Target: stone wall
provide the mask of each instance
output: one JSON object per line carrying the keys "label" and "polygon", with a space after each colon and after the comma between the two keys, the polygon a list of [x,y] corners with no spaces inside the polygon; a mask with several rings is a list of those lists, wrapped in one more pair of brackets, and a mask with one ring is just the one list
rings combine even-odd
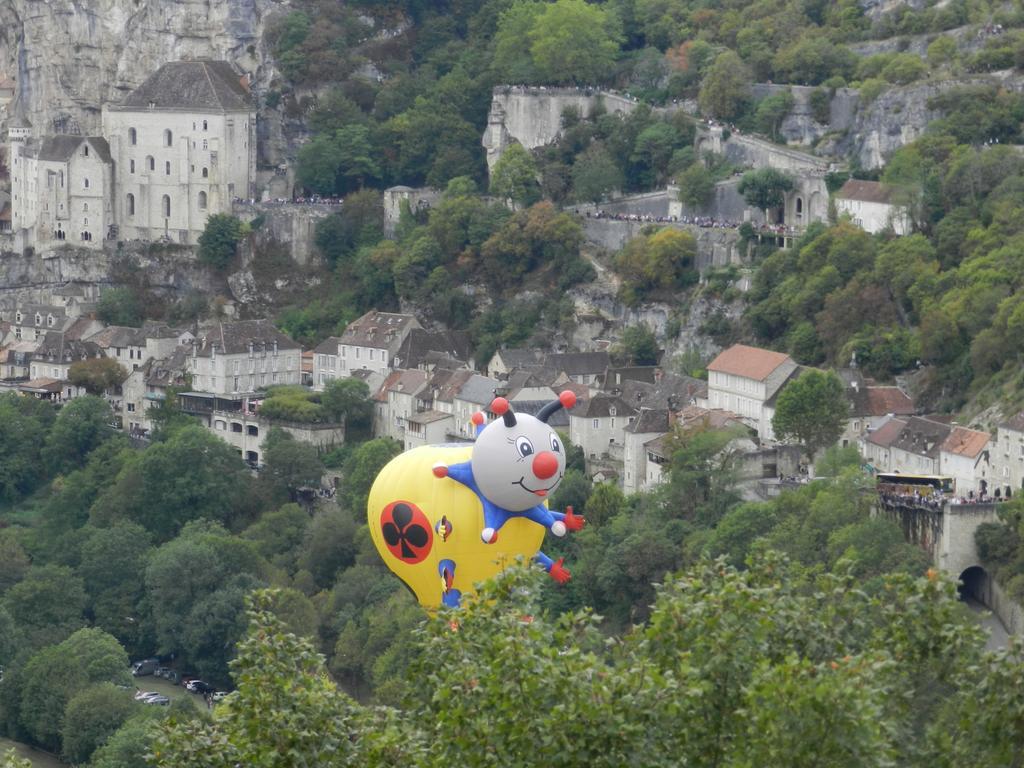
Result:
{"label": "stone wall", "polygon": [[422,188],[412,188],[405,186],[395,186],[385,190],[383,195],[384,215],[384,227],[385,235],[389,237],[393,235],[400,218],[402,201],[407,201],[411,212],[415,213],[420,210],[429,209],[438,202],[443,194],[441,190],[428,187]]}
{"label": "stone wall", "polygon": [[1009,634],[1014,635],[1024,635],[1024,608],[1012,599],[986,569],[984,579],[981,585],[981,593],[978,597],[1000,620]]}
{"label": "stone wall", "polygon": [[670,226],[688,231],[694,236],[697,242],[697,268],[703,272],[709,268],[742,263],[743,259],[739,247],[739,235],[735,229],[711,229],[673,223],[659,223],[605,219],[583,218],[584,234],[588,241],[611,251],[619,250],[629,240],[642,234],[646,227]]}
{"label": "stone wall", "polygon": [[339,210],[338,206],[319,205],[263,203],[253,205],[235,204],[234,215],[248,223],[261,216],[264,221],[254,233],[254,246],[258,248],[276,243],[285,246],[291,258],[297,265],[306,266],[320,263],[322,258],[315,244],[316,227],[319,222]]}

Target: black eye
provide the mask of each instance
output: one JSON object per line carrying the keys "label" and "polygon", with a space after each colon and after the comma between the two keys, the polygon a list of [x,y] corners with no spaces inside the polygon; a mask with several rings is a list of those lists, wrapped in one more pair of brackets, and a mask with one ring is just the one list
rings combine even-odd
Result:
{"label": "black eye", "polygon": [[535,452],[532,442],[527,438],[522,436],[516,439],[516,448],[520,455],[525,458],[526,456],[531,455]]}
{"label": "black eye", "polygon": [[557,453],[561,453],[561,446],[559,440],[553,433],[550,437],[552,450]]}

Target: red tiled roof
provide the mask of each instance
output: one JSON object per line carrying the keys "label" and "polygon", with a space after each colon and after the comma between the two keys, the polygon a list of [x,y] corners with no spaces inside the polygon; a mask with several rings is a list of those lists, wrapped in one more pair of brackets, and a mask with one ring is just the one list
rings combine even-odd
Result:
{"label": "red tiled roof", "polygon": [[915,410],[914,401],[896,386],[876,386],[867,388],[867,402],[869,414],[873,416],[882,416],[890,414],[897,415],[912,415]]}
{"label": "red tiled roof", "polygon": [[708,370],[730,374],[761,381],[765,380],[773,372],[791,358],[786,354],[769,350],[737,344],[719,354],[708,366]]}
{"label": "red tiled roof", "polygon": [[989,433],[958,426],[952,430],[948,438],[942,443],[941,451],[971,458],[976,458],[988,443],[991,437]]}

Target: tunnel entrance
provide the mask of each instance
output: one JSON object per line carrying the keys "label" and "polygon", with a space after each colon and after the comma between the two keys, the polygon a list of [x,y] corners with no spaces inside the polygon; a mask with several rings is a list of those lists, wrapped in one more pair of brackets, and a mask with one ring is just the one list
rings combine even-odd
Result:
{"label": "tunnel entrance", "polygon": [[988,578],[988,575],[984,569],[979,566],[972,566],[963,571],[959,578],[958,595],[961,600],[967,602],[975,601],[985,606],[984,596]]}

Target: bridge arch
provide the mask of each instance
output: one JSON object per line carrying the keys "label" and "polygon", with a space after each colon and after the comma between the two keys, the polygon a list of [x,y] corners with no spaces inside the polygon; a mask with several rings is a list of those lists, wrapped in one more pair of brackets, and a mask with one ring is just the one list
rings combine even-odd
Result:
{"label": "bridge arch", "polygon": [[958,594],[961,600],[972,599],[987,606],[989,601],[989,591],[990,575],[981,565],[972,565],[962,571],[958,580]]}

